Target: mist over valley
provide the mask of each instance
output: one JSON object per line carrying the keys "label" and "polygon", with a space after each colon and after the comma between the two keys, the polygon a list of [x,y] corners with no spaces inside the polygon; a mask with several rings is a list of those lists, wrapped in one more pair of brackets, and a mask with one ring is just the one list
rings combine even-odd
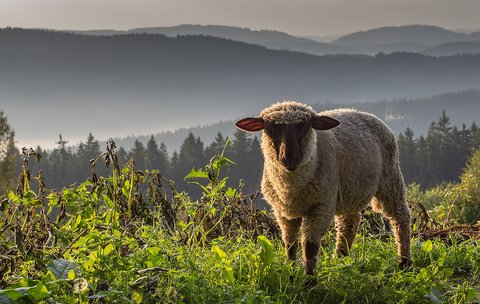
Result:
{"label": "mist over valley", "polygon": [[[73,144],[85,139],[89,132],[102,139],[151,134],[225,121],[232,121],[245,115],[257,114],[264,107],[276,101],[295,100],[318,105],[352,104],[429,97],[450,92],[480,88],[480,54],[459,52],[449,56],[433,56],[409,52],[379,53],[375,55],[355,54],[335,54],[320,56],[289,50],[275,50],[260,44],[264,41],[282,41],[294,44],[299,41],[311,43],[310,40],[272,31],[253,31],[228,27],[191,27],[184,26],[168,30],[164,28],[139,29],[124,33],[77,33],[27,29],[5,28],[0,30],[0,94],[1,106],[14,128],[18,145],[54,147],[60,133]],[[359,43],[358,32],[335,40],[347,44]],[[438,113],[452,103],[461,106],[453,93],[452,102],[439,108],[432,103],[432,113]],[[476,33],[468,34],[454,33],[446,30],[441,32],[449,37],[475,37]],[[470,108],[464,122],[468,124],[477,113],[475,108]],[[423,133],[430,121],[425,121],[424,127],[413,127],[416,132]],[[391,42],[378,38],[364,39],[372,43]],[[234,41],[241,33],[245,42]],[[455,114],[454,122],[463,123]],[[445,42],[446,38],[428,42]],[[179,146],[172,141],[172,150]],[[400,120],[404,128],[408,122]],[[404,33],[406,29],[396,29]]]}

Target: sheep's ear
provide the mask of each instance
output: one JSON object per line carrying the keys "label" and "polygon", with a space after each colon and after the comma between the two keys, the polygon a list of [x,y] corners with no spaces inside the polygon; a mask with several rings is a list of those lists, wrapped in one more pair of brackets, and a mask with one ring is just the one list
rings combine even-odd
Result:
{"label": "sheep's ear", "polygon": [[264,121],[262,117],[249,117],[240,120],[235,123],[236,127],[245,131],[254,132],[259,131],[264,129]]}
{"label": "sheep's ear", "polygon": [[327,116],[317,115],[312,115],[312,126],[314,129],[321,130],[326,130],[331,129],[339,125],[340,123],[339,121],[333,118]]}

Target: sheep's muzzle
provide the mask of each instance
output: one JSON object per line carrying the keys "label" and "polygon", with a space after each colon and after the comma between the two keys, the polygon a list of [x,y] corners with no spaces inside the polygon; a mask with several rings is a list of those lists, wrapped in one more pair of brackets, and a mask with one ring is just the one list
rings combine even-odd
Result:
{"label": "sheep's muzzle", "polygon": [[311,127],[306,123],[298,123],[296,124],[268,124],[265,130],[272,139],[276,152],[278,162],[289,171],[293,171],[298,168],[302,160],[303,155],[302,146],[302,139]]}

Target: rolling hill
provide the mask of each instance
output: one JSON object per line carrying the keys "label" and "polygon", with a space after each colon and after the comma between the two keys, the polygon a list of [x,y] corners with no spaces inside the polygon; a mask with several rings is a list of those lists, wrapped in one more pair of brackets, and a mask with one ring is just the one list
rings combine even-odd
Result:
{"label": "rolling hill", "polygon": [[229,39],[241,42],[258,45],[277,50],[288,50],[308,53],[315,55],[340,54],[340,53],[351,54],[357,52],[346,47],[316,41],[311,39],[293,36],[283,32],[268,30],[252,30],[248,28],[219,25],[198,25],[184,24],[182,25],[167,27],[159,27],[137,28],[126,31],[103,30],[81,31],[73,31],[76,33],[94,35],[100,35],[137,34],[158,34],[170,37],[198,35],[215,37]]}
{"label": "rolling hill", "polygon": [[391,44],[403,42],[417,43],[431,46],[443,43],[459,41],[471,41],[480,40],[480,32],[469,33],[469,34],[451,31],[437,26],[421,25],[408,25],[404,26],[390,26],[377,28],[365,31],[360,31],[343,36],[333,41],[333,44],[350,47],[354,47],[357,45],[372,45]]}
{"label": "rolling hill", "polygon": [[480,40],[478,41],[471,41],[453,42],[445,43],[430,47],[422,51],[421,53],[426,55],[437,56],[450,56],[462,54],[476,54],[480,53]]}
{"label": "rolling hill", "polygon": [[159,34],[174,37],[181,35],[202,35],[222,38],[264,46],[271,49],[297,51],[317,55],[348,54],[359,54],[374,55],[378,53],[407,52],[420,53],[435,56],[478,53],[477,48],[474,41],[480,41],[480,32],[472,31],[467,33],[448,30],[437,26],[419,25],[413,25],[394,27],[382,27],[353,33],[332,39],[328,43],[324,41],[319,41],[314,37],[301,37],[293,36],[283,32],[268,30],[252,30],[248,28],[219,25],[198,25],[185,24],[171,27],[159,27],[137,28],[125,31],[107,30],[72,31],[76,33],[91,35],[121,35],[134,33],[139,34]]}
{"label": "rolling hill", "polygon": [[[129,134],[146,134],[237,118],[247,114],[257,113],[260,109],[275,101],[292,99],[312,103],[328,101],[347,102],[428,96],[445,92],[480,87],[480,55],[468,55],[437,58],[418,54],[395,53],[387,55],[368,56],[360,55],[315,56],[297,52],[272,50],[259,46],[215,37],[195,36],[166,37],[162,35],[140,34],[105,36],[84,35],[61,32],[7,28],[0,31],[0,104],[15,129],[18,141],[46,145],[45,137],[53,144],[59,133],[72,142],[80,142],[91,130],[99,139]],[[33,121],[37,127],[30,128]]]}
{"label": "rolling hill", "polygon": [[[464,124],[469,128],[473,122],[480,126],[480,89],[471,89],[462,91],[450,92],[432,96],[418,98],[385,100],[357,103],[317,103],[312,105],[316,111],[322,111],[340,107],[351,108],[372,113],[376,115],[387,123],[394,133],[398,134],[405,131],[406,127],[411,128],[416,135],[425,135],[432,121],[437,121],[444,110],[451,119],[451,123],[459,128]],[[169,153],[178,152],[183,141],[190,132],[201,139],[208,146],[214,139],[218,132],[225,136],[232,136],[235,131],[234,120],[229,120],[188,128],[182,128],[172,131],[152,133],[158,143],[162,142],[166,144]],[[114,140],[127,150],[133,147],[134,141],[138,139],[146,145],[151,135],[121,137]]]}

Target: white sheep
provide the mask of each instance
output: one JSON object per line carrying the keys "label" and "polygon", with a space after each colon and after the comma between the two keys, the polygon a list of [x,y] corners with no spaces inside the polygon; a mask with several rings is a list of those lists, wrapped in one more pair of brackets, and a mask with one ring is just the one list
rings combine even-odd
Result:
{"label": "white sheep", "polygon": [[[390,129],[374,115],[349,109],[340,109],[323,112],[318,114],[309,106],[294,101],[287,101],[272,105],[261,112],[260,116],[245,118],[235,123],[238,128],[250,132],[263,130],[261,145],[264,157],[264,168],[261,189],[266,200],[271,206],[277,221],[282,231],[282,236],[289,259],[296,259],[298,233],[301,229],[301,242],[306,273],[312,276],[316,265],[320,242],[334,218],[337,232],[336,254],[348,255],[359,225],[361,210],[371,201],[373,209],[387,217],[391,224],[395,237],[400,267],[405,267],[411,263],[410,242],[410,213],[404,197],[404,183],[399,164],[398,149],[394,135]],[[306,284],[310,286],[316,284],[316,279],[309,279]]]}

